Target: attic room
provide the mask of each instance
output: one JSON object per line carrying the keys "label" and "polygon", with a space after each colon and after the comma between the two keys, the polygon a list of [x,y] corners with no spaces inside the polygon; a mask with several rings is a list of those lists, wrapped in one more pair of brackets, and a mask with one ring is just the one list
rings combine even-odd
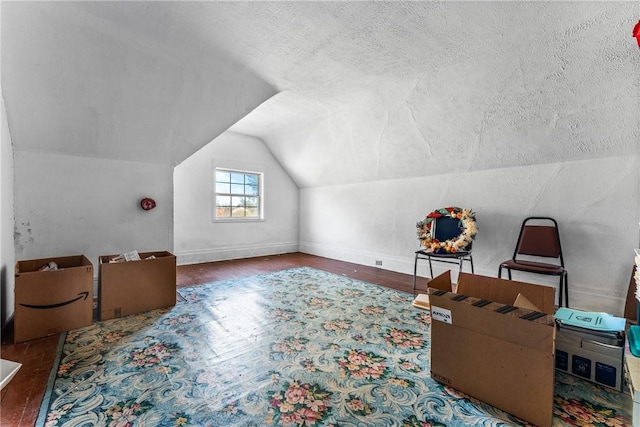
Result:
{"label": "attic room", "polygon": [[[14,268],[16,261],[82,253],[96,266],[101,255],[138,251],[171,251],[179,266],[292,253],[301,253],[407,275],[413,275],[417,222],[436,209],[452,205],[474,210],[479,230],[473,245],[475,274],[497,278],[499,264],[512,256],[522,221],[528,216],[552,216],[559,224],[572,308],[623,316],[635,250],[640,246],[640,49],[631,32],[640,17],[639,2],[120,2],[0,2],[2,118],[0,263],[2,327],[6,326],[14,314]],[[214,170],[218,168],[264,173],[263,217],[243,223],[215,220]],[[558,279],[514,272],[514,279],[554,287]],[[140,199],[152,197],[158,205],[151,211],[140,210]],[[419,264],[417,274],[422,279],[430,277],[428,266]],[[434,276],[450,268],[438,265]]]}

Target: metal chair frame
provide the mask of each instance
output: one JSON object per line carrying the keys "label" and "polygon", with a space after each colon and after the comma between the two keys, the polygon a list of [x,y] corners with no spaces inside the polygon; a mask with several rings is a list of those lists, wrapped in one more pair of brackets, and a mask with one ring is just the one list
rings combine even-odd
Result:
{"label": "metal chair frame", "polygon": [[415,252],[414,271],[412,289],[412,293],[415,293],[416,285],[418,260],[428,260],[430,269],[430,277],[433,278],[433,270],[432,261],[454,264],[459,265],[459,272],[462,271],[464,261],[470,262],[472,274],[474,273],[474,268],[471,250],[465,251],[461,251],[451,254],[435,254],[422,249]]}
{"label": "metal chair frame", "polygon": [[[512,279],[511,270],[521,271],[536,274],[559,276],[559,299],[558,303],[561,308],[564,300],[565,307],[568,307],[568,273],[565,267],[564,262],[557,221],[550,217],[528,217],[523,221],[512,259],[502,262],[499,267],[498,277],[502,278],[502,268],[507,269],[509,281]],[[549,221],[554,225],[542,226],[537,226],[555,229],[555,243],[557,246],[557,251],[553,251],[555,254],[543,253],[539,253],[523,252],[521,247],[524,235],[528,222],[536,220]],[[559,264],[545,263],[519,260],[517,255],[526,255],[545,258],[551,258],[559,260]],[[533,264],[538,268],[531,268],[526,263]],[[550,269],[544,272],[544,268]]]}

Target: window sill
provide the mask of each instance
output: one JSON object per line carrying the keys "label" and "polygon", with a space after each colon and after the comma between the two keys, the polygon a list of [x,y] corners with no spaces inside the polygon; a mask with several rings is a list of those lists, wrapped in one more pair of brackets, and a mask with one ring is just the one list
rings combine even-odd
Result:
{"label": "window sill", "polygon": [[240,223],[259,222],[265,222],[266,220],[262,218],[263,219],[236,219],[228,218],[230,219],[224,218],[226,219],[214,219],[213,221],[214,225],[216,223]]}

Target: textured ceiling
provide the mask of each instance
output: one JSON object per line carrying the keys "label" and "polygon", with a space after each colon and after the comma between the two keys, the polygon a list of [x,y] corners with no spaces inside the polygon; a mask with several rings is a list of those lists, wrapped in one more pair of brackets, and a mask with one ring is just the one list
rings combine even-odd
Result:
{"label": "textured ceiling", "polygon": [[[261,138],[300,187],[328,185],[623,155],[640,151],[640,52],[630,32],[640,16],[640,2],[398,2],[93,2],[6,7],[3,1],[3,51],[7,37],[4,25],[11,17],[13,31],[26,16],[37,25],[54,20],[70,34],[56,48],[73,53],[97,32],[103,44],[95,46],[122,68],[137,63],[132,52],[153,57],[151,71],[162,77],[166,65],[194,68],[152,80],[146,90],[136,81],[136,96],[127,101],[133,106],[140,98],[148,104],[177,101],[177,106],[145,117],[141,128],[118,130],[134,134],[144,150],[153,150],[167,122],[179,137],[165,140],[162,146],[174,164],[193,152],[255,106],[259,105],[230,129]],[[220,97],[220,104],[208,105],[207,96],[221,93],[206,76],[223,86],[236,77],[248,82],[236,95]],[[181,82],[193,75],[197,81],[164,98],[150,95],[177,79]],[[3,53],[3,87],[10,125],[13,106],[20,104],[17,93],[7,99]],[[234,112],[222,121],[215,112],[231,104]],[[18,141],[29,145],[28,130],[17,129]],[[23,36],[22,44],[9,45],[15,51],[36,42]],[[92,120],[86,120],[84,134],[91,136]],[[112,108],[96,108],[97,113],[116,114]],[[84,71],[77,79],[95,83]],[[190,99],[201,104],[191,115]],[[129,49],[127,56],[118,55],[118,49]],[[51,80],[44,71],[35,78]],[[238,71],[219,74],[223,67]],[[15,80],[20,73],[14,68],[10,74]],[[61,73],[71,64],[58,64]],[[145,139],[145,128],[154,136]]]}

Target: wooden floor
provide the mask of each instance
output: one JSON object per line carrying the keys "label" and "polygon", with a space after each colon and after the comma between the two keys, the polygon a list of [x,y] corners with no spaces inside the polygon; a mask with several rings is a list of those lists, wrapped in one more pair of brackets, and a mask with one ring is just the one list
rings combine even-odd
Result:
{"label": "wooden floor", "polygon": [[[177,287],[186,287],[221,280],[248,276],[302,266],[309,266],[402,291],[411,292],[413,279],[411,275],[392,272],[378,268],[353,264],[300,253],[293,253],[247,259],[181,266],[177,267]],[[13,345],[12,324],[2,334],[2,343],[0,349],[0,357],[22,363],[22,367],[15,377],[1,392],[0,415],[0,426],[23,427],[35,425],[40,407],[59,341],[59,335]],[[419,279],[417,289],[422,290],[426,288],[426,279]]]}

